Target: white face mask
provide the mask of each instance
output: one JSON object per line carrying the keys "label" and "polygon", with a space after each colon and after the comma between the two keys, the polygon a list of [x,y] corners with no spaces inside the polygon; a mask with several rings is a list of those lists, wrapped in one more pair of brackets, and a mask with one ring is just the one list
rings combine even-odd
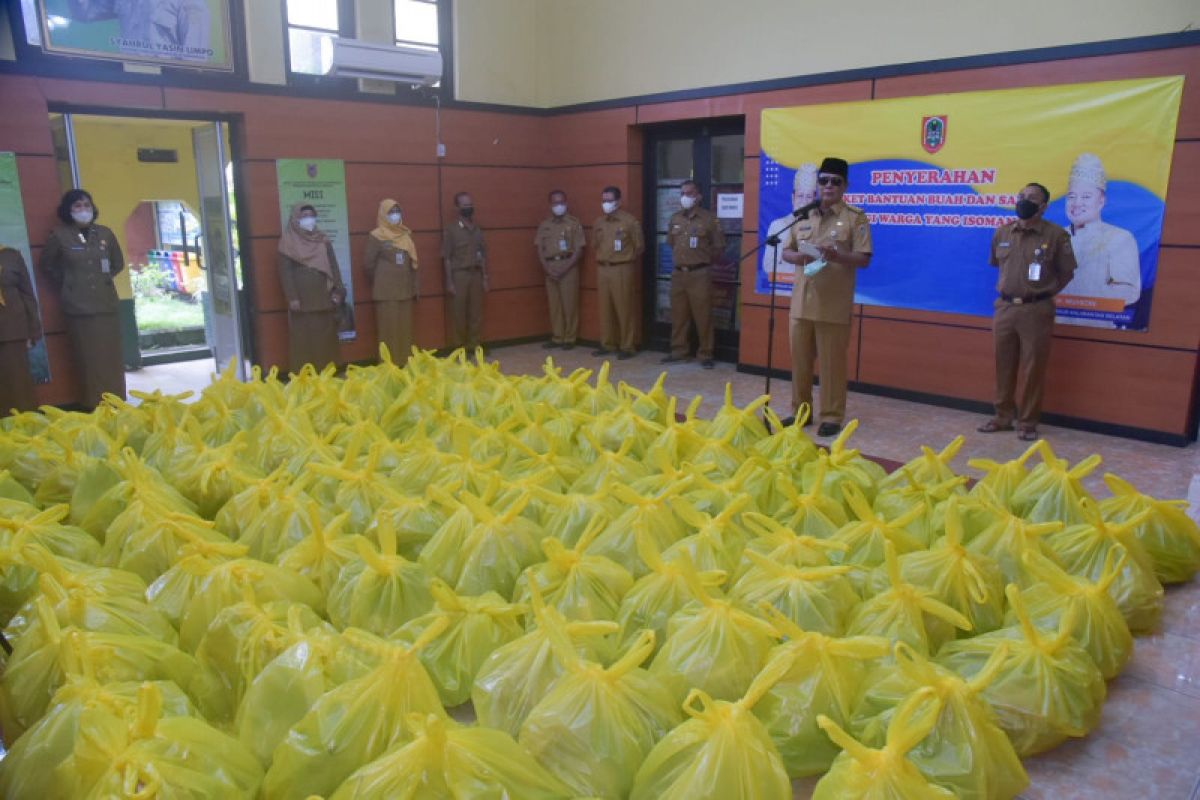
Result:
{"label": "white face mask", "polygon": [[551,207],[552,213],[556,216],[560,217],[565,215],[568,207],[564,204],[556,204]]}
{"label": "white face mask", "polygon": [[71,216],[74,221],[79,224],[88,224],[94,219],[94,211],[90,210],[80,210],[71,212]]}
{"label": "white face mask", "polygon": [[605,214],[612,214],[617,208],[617,203],[613,201],[603,201],[602,204],[602,208]]}
{"label": "white face mask", "polygon": [[298,221],[299,226],[306,231],[312,232],[317,226],[317,219],[314,217],[301,217]]}
{"label": "white face mask", "polygon": [[683,209],[691,209],[696,203],[696,198],[688,195],[681,195],[680,199],[680,203]]}
{"label": "white face mask", "polygon": [[387,219],[390,225],[397,225],[401,223],[402,219],[402,214],[398,212],[392,212],[387,215]]}

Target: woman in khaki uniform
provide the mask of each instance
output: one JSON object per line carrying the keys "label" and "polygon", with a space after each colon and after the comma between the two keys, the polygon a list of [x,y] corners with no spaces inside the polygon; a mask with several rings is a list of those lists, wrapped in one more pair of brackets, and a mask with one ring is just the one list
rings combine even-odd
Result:
{"label": "woman in khaki uniform", "polygon": [[27,352],[42,335],[37,302],[24,260],[19,251],[0,245],[0,416],[6,416],[11,410],[28,411],[37,408]]}
{"label": "woman in khaki uniform", "polygon": [[386,344],[395,364],[402,366],[407,362],[413,342],[413,306],[418,293],[418,257],[409,228],[402,223],[402,212],[398,202],[389,198],[380,203],[376,226],[367,238],[364,267],[372,288],[372,298],[375,304],[379,344]]}
{"label": "woman in khaki uniform", "polygon": [[332,363],[339,364],[338,309],[345,302],[346,293],[331,241],[317,226],[317,213],[311,205],[296,204],[292,210],[278,247],[280,279],[289,310],[289,356],[291,372],[298,372],[306,364],[313,364],[319,371]]}
{"label": "woman in khaki uniform", "polygon": [[88,192],[76,189],[65,193],[56,212],[61,223],[51,233],[41,254],[40,267],[51,283],[59,292],[68,335],[75,358],[81,389],[81,405],[90,410],[99,405],[105,393],[111,393],[122,399],[127,395],[122,354],[118,299],[112,278],[125,268],[124,258],[116,237],[110,229],[94,222],[100,214]]}

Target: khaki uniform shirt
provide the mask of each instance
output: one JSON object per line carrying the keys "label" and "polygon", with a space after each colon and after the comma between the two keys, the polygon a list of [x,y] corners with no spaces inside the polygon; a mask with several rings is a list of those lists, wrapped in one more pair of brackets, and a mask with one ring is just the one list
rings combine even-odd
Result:
{"label": "khaki uniform shirt", "polygon": [[301,312],[327,311],[335,308],[331,294],[336,289],[345,291],[332,243],[327,243],[329,261],[334,279],[332,286],[324,273],[279,253],[279,273],[284,294],[289,303],[299,300]]}
{"label": "khaki uniform shirt", "polygon": [[40,267],[60,293],[63,313],[77,315],[115,313],[118,308],[118,297],[112,278],[125,268],[124,258],[115,235],[106,227],[95,224],[83,231],[75,226],[59,225],[52,232],[41,254]]}
{"label": "khaki uniform shirt", "polygon": [[460,219],[447,227],[444,234],[442,248],[442,258],[449,261],[451,270],[467,269],[482,266],[486,255],[486,248],[482,228],[475,224],[469,226]]}
{"label": "khaki uniform shirt", "polygon": [[577,218],[568,214],[560,218],[551,216],[542,221],[537,230],[534,242],[540,257],[548,261],[566,261],[585,247],[585,240],[583,227]]}
{"label": "khaki uniform shirt", "polygon": [[418,260],[411,238],[405,240],[409,247],[398,247],[391,242],[382,241],[368,234],[364,262],[364,268],[372,285],[372,299],[376,301],[401,301],[413,299],[417,293],[417,274]]}
{"label": "khaki uniform shirt", "polygon": [[613,214],[601,216],[593,224],[593,242],[598,263],[603,264],[614,264],[634,262],[639,259],[644,249],[644,241],[640,223],[635,217],[619,207]]}
{"label": "khaki uniform shirt", "polygon": [[[827,263],[815,276],[805,276],[801,266],[797,265],[789,317],[829,323],[850,324],[858,268],[836,263]],[[827,245],[837,241],[843,250],[869,255],[873,252],[869,223],[866,215],[861,209],[839,202],[823,213],[819,208],[792,227],[784,244],[784,249],[795,249],[798,242],[806,241],[816,245]]]}
{"label": "khaki uniform shirt", "polygon": [[667,243],[672,249],[674,265],[679,266],[700,266],[712,264],[724,253],[725,240],[717,217],[709,210],[696,206],[689,210],[680,210],[671,217],[668,228]]}
{"label": "khaki uniform shirt", "polygon": [[9,248],[0,249],[0,335],[0,342],[35,340],[41,338],[42,333],[37,303],[32,284],[20,251]]}
{"label": "khaki uniform shirt", "polygon": [[1021,298],[1048,292],[1057,293],[1071,281],[1077,265],[1069,234],[1064,228],[1043,219],[1028,228],[1018,228],[1015,220],[996,229],[992,239],[989,263],[999,268],[997,291],[1004,295]]}

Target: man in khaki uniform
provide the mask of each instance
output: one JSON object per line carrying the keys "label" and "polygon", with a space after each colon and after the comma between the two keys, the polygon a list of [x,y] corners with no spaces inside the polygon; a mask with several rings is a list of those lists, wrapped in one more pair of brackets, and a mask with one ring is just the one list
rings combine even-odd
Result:
{"label": "man in khaki uniform", "polygon": [[538,227],[534,242],[545,276],[552,330],[552,339],[542,346],[548,349],[559,347],[566,350],[574,349],[578,332],[580,283],[578,265],[585,246],[584,232],[580,221],[567,213],[567,196],[562,190],[550,191],[551,214]]}
{"label": "man in khaki uniform", "polygon": [[791,301],[789,325],[792,363],[793,409],[798,410],[802,402],[812,406],[813,362],[817,360],[820,366],[821,396],[819,437],[834,436],[840,431],[844,420],[847,389],[847,354],[857,269],[866,267],[871,260],[872,248],[869,222],[864,212],[841,201],[848,181],[848,163],[840,158],[825,158],[818,171],[818,191],[820,206],[792,228],[784,245],[783,259],[805,269],[797,271]]}
{"label": "man in khaki uniform", "polygon": [[35,390],[28,357],[28,352],[42,336],[39,308],[31,279],[20,251],[0,245],[0,417],[7,415],[11,410],[30,411],[36,408]]}
{"label": "man in khaki uniform", "polygon": [[621,208],[621,190],[614,186],[608,186],[602,191],[602,209],[604,214],[593,223],[593,236],[598,268],[598,291],[602,333],[601,347],[592,353],[596,356],[604,356],[618,350],[618,360],[632,359],[635,349],[637,310],[635,306],[635,290],[638,277],[638,266],[644,250],[644,239],[639,221]]}
{"label": "man in khaki uniform", "polygon": [[452,299],[452,323],[454,348],[464,347],[471,352],[480,345],[483,307],[483,296],[489,289],[486,261],[486,249],[482,229],[473,222],[474,207],[471,196],[464,191],[455,195],[455,205],[460,217],[446,228],[443,239],[442,254],[445,263],[446,289]]}
{"label": "man in khaki uniform", "polygon": [[689,324],[695,322],[699,340],[697,355],[704,369],[714,368],[714,329],[711,314],[711,279],[709,266],[724,252],[725,242],[717,217],[700,205],[701,197],[697,184],[689,180],[681,184],[681,210],[671,216],[666,240],[673,252],[673,271],[670,290],[672,323],[671,353],[661,361],[668,364],[689,358]]}
{"label": "man in khaki uniform", "polygon": [[[1048,190],[1038,183],[1031,183],[1020,191],[1016,208],[1018,219],[997,228],[992,241],[989,263],[999,269],[993,326],[995,339],[996,375],[995,416],[977,429],[985,433],[1013,430],[1013,420],[1017,421],[1019,438],[1029,441],[1036,440],[1055,317],[1054,296],[1071,282],[1077,265],[1069,234],[1061,227],[1042,219],[1050,197]],[[1023,385],[1020,407],[1014,402],[1019,369]]]}

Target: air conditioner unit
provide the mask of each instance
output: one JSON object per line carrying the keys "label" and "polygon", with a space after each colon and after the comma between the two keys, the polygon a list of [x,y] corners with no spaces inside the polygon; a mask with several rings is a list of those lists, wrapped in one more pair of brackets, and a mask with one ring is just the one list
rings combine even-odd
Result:
{"label": "air conditioner unit", "polygon": [[427,86],[442,80],[443,60],[440,52],[409,46],[378,44],[351,39],[335,38],[333,42],[333,54],[329,75],[389,81],[398,83]]}

